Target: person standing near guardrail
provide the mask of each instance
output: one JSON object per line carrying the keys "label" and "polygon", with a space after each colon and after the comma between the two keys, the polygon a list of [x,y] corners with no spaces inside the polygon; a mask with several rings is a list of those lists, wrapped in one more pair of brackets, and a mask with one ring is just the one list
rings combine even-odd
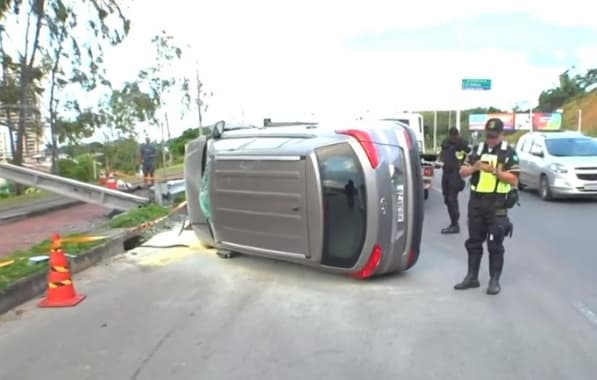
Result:
{"label": "person standing near guardrail", "polygon": [[146,137],[146,143],[141,146],[140,154],[141,156],[141,162],[144,178],[144,182],[146,186],[151,186],[154,184],[155,164],[155,160],[157,153],[156,147],[151,141],[149,137]]}
{"label": "person standing near guardrail", "polygon": [[447,208],[450,219],[450,225],[440,231],[444,234],[460,233],[459,219],[460,217],[458,196],[465,186],[465,182],[460,175],[459,170],[463,163],[466,156],[471,150],[467,141],[460,136],[457,127],[452,127],[449,131],[449,137],[444,140],[441,145],[440,159],[443,163],[442,182],[442,193],[444,198],[444,202]]}
{"label": "person standing near guardrail", "polygon": [[468,255],[468,271],[463,281],[453,286],[457,290],[461,290],[479,287],[478,273],[483,252],[483,243],[486,239],[489,253],[489,267],[490,279],[487,293],[494,296],[501,291],[499,280],[503,267],[505,250],[502,242],[506,236],[511,235],[513,227],[508,218],[507,210],[513,207],[518,201],[516,189],[518,184],[519,160],[516,151],[503,138],[504,123],[499,119],[491,117],[485,125],[486,140],[473,148],[460,170],[460,174],[464,177],[471,176],[470,184],[471,190],[468,206],[468,223],[469,237],[465,243]]}

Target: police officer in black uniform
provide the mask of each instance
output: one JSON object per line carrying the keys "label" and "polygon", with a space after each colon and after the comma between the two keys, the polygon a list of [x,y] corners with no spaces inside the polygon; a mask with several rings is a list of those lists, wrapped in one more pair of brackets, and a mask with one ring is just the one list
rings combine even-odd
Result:
{"label": "police officer in black uniform", "polygon": [[489,253],[489,268],[490,278],[487,294],[495,295],[499,293],[501,289],[499,279],[502,272],[504,260],[504,251],[503,241],[506,236],[511,236],[513,227],[508,218],[507,212],[517,201],[517,195],[516,190],[518,182],[519,165],[517,153],[507,142],[502,140],[504,124],[500,119],[494,118],[488,120],[485,126],[486,141],[474,147],[460,170],[460,174],[464,177],[471,176],[471,192],[468,207],[468,221],[469,237],[465,243],[468,254],[468,272],[463,281],[455,285],[455,289],[460,290],[479,287],[478,273],[483,252],[483,243],[486,239]]}
{"label": "police officer in black uniform", "polygon": [[443,163],[442,184],[442,191],[444,198],[444,202],[447,207],[451,223],[448,227],[441,230],[442,234],[460,233],[459,219],[460,215],[459,211],[458,194],[464,189],[465,183],[460,175],[459,170],[465,159],[466,154],[471,152],[467,141],[460,137],[458,129],[452,126],[449,131],[449,137],[442,142],[441,147],[440,159]]}

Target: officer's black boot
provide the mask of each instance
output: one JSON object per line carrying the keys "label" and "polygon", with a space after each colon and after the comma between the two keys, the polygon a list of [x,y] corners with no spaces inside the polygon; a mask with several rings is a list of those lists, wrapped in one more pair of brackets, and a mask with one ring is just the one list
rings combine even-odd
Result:
{"label": "officer's black boot", "polygon": [[441,232],[443,234],[453,234],[458,233],[460,232],[460,228],[458,223],[456,222],[457,223],[452,222],[448,227],[442,229]]}
{"label": "officer's black boot", "polygon": [[487,294],[492,295],[496,295],[500,292],[501,288],[499,281],[503,266],[503,254],[492,254],[489,259],[490,263],[489,267],[490,275],[490,279],[489,284],[487,290]]}
{"label": "officer's black boot", "polygon": [[478,288],[480,285],[478,278],[479,269],[481,261],[482,255],[472,254],[468,254],[468,272],[463,281],[455,285],[453,289],[459,290],[463,290],[473,288]]}

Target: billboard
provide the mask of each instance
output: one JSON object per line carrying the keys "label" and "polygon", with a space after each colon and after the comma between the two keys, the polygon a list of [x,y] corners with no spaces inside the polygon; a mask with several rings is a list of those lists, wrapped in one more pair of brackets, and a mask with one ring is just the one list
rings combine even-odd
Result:
{"label": "billboard", "polygon": [[502,120],[504,124],[504,130],[509,131],[514,130],[515,126],[515,118],[513,113],[493,113],[489,114],[469,114],[469,131],[480,131],[484,130],[484,126],[487,120],[491,118],[498,118]]}
{"label": "billboard", "polygon": [[[562,113],[533,113],[533,130],[558,130],[562,128]],[[515,119],[515,125],[517,130],[530,130],[530,122],[529,124],[530,117],[528,113],[517,113]]]}
{"label": "billboard", "polygon": [[533,115],[533,128],[536,130],[557,130],[562,128],[562,113],[537,113]]}

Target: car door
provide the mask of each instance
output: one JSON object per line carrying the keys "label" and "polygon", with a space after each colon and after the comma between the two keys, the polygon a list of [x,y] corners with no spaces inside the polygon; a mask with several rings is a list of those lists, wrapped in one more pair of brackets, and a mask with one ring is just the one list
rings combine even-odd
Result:
{"label": "car door", "polygon": [[532,135],[526,134],[521,137],[518,142],[516,148],[519,158],[520,172],[519,179],[522,184],[528,185],[529,181],[529,160],[528,153],[530,145],[532,141]]}
{"label": "car door", "polygon": [[532,188],[538,189],[540,185],[540,179],[542,171],[544,159],[544,145],[542,136],[535,136],[533,140],[529,149],[529,153],[528,158],[529,158],[528,169],[529,176],[528,183]]}

